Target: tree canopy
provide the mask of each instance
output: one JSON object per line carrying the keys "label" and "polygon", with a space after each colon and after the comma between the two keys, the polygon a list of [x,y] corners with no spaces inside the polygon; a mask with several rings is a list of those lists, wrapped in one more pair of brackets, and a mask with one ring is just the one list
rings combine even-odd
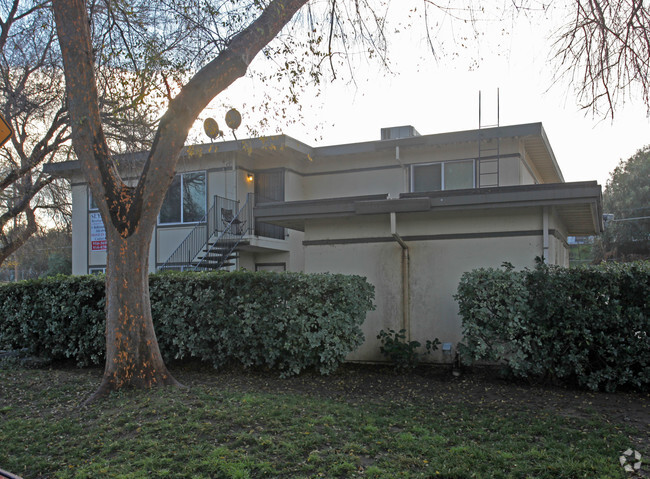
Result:
{"label": "tree canopy", "polygon": [[595,248],[595,255],[597,260],[605,260],[628,261],[646,259],[650,259],[650,144],[637,151],[631,158],[621,162],[611,174],[606,186],[603,197],[603,207],[606,215],[614,215],[606,221],[606,228]]}

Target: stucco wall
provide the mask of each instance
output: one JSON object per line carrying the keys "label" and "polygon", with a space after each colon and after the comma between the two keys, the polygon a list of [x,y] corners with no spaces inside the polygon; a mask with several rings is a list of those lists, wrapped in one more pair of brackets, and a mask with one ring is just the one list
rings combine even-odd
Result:
{"label": "stucco wall", "polygon": [[[440,213],[418,213],[397,215],[397,232],[407,243],[409,250],[409,292],[411,338],[423,342],[436,337],[455,346],[461,339],[461,323],[453,297],[462,273],[481,267],[499,267],[506,260],[517,268],[534,267],[534,257],[543,255],[543,208],[528,208]],[[369,313],[362,328],[366,339],[364,344],[347,359],[353,360],[381,360],[377,335],[380,330],[390,328],[398,330],[404,327],[402,305],[402,248],[391,236],[389,215],[357,216],[348,219],[307,221],[305,229],[305,271],[356,274],[364,276],[375,286],[376,310]],[[551,234],[549,240],[551,263],[564,264],[566,253],[564,243]],[[552,212],[549,226],[558,228],[562,226]],[[438,362],[448,359],[439,351],[430,358]]]}
{"label": "stucco wall", "polygon": [[381,329],[391,329],[398,330],[402,328],[401,277],[401,249],[396,242],[383,243],[309,246],[305,248],[305,271],[309,273],[319,273],[326,272],[361,275],[365,277],[375,288],[375,301],[376,309],[368,313],[362,328],[366,340],[360,348],[349,356],[349,360],[380,360],[379,351],[375,337]]}
{"label": "stucco wall", "polygon": [[386,194],[397,195],[404,191],[403,169],[398,166],[392,166],[387,169],[372,169],[364,171],[354,171],[343,173],[334,172],[330,174],[323,174],[303,177],[304,200],[374,194]]}
{"label": "stucco wall", "polygon": [[88,243],[88,198],[86,192],[88,187],[84,184],[73,184],[71,189],[72,199],[72,273],[76,275],[87,274],[88,270],[88,261],[87,254],[89,246]]}

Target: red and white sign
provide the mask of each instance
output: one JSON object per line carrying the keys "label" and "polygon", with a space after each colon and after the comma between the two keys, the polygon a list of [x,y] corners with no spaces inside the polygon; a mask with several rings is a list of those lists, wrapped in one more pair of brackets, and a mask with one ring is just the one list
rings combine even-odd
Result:
{"label": "red and white sign", "polygon": [[106,234],[105,228],[100,213],[96,212],[97,213],[90,213],[90,233],[91,251],[106,251],[107,247]]}

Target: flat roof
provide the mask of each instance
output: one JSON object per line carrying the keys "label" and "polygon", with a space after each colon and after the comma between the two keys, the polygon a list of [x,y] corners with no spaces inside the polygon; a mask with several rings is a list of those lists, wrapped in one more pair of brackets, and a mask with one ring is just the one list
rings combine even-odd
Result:
{"label": "flat roof", "polygon": [[[195,155],[199,151],[201,155],[207,155],[242,151],[257,157],[274,156],[303,159],[329,159],[359,155],[366,155],[399,147],[406,150],[413,148],[423,148],[460,143],[468,143],[499,138],[518,138],[522,140],[533,164],[541,176],[544,183],[554,183],[565,182],[542,123],[532,123],[424,135],[395,139],[369,141],[336,145],[313,147],[286,135],[275,135],[264,137],[216,142],[188,146],[183,148],[181,156]],[[61,176],[69,176],[79,171],[81,167],[79,160],[44,165],[46,172]],[[147,151],[131,154],[117,156],[118,161],[121,157],[137,163],[146,161]]]}

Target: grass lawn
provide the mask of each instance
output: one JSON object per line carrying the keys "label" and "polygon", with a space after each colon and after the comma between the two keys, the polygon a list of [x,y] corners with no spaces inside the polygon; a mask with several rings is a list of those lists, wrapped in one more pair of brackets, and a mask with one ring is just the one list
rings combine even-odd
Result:
{"label": "grass lawn", "polygon": [[[177,378],[190,388],[118,393],[85,408],[78,405],[98,387],[101,371],[58,368],[48,370],[0,369],[0,468],[28,478],[170,478],[345,477],[392,478],[402,477],[479,478],[627,478],[619,462],[620,453],[631,446],[647,457],[648,395],[608,395],[510,384],[468,375],[455,380],[445,374],[421,372],[400,376],[380,367],[346,366],[326,379],[311,373],[282,381],[270,373],[171,368]],[[634,420],[626,422],[619,413],[628,406],[634,408]]]}

